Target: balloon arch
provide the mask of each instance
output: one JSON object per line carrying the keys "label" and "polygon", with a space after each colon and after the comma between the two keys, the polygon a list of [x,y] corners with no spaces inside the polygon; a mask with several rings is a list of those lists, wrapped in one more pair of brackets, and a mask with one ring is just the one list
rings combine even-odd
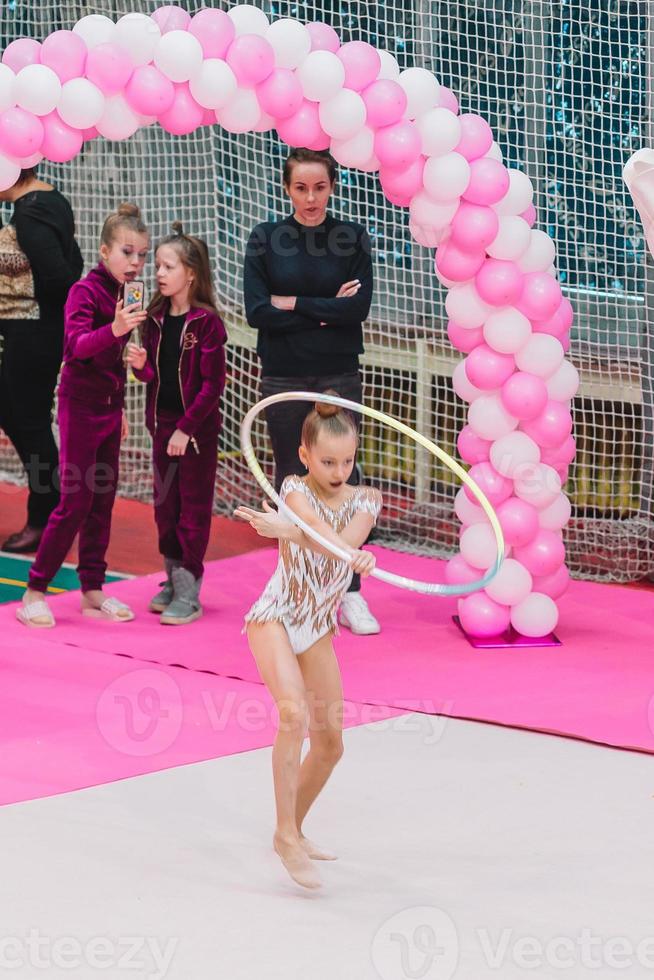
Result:
{"label": "balloon arch", "polygon": [[[241,4],[228,11],[204,9],[192,17],[178,6],[161,7],[151,16],[132,12],[115,22],[101,14],[83,17],[72,29],[54,32],[42,42],[23,37],[7,45],[0,67],[0,190],[12,186],[23,169],[45,158],[63,164],[76,156],[85,142],[101,136],[111,140],[127,140],[139,127],[155,123],[178,136],[217,122],[232,134],[274,129],[286,144],[330,151],[341,165],[379,174],[380,186],[390,202],[409,209],[409,228],[416,242],[435,251],[435,275],[447,288],[448,339],[465,356],[453,371],[454,392],[469,404],[467,423],[458,436],[458,452],[497,512],[510,556],[485,591],[458,600],[461,625],[474,636],[492,636],[512,625],[519,633],[537,638],[551,632],[558,620],[557,600],[569,583],[561,531],[570,517],[570,502],[561,489],[575,453],[570,405],[580,380],[574,366],[565,359],[573,311],[556,278],[554,243],[546,233],[535,229],[532,182],[520,171],[506,167],[487,121],[473,113],[460,113],[456,97],[425,68],[400,69],[393,56],[362,41],[342,42],[330,25],[283,19],[272,22],[256,7]],[[454,506],[462,527],[460,553],[447,563],[448,582],[473,581],[494,562],[496,543],[491,526],[466,489],[460,489]]]}

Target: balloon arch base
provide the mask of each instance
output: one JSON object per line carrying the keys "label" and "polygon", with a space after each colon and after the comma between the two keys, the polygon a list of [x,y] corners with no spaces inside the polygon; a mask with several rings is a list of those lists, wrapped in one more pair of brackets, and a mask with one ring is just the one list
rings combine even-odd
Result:
{"label": "balloon arch base", "polygon": [[470,634],[463,628],[459,616],[453,614],[452,621],[458,628],[474,649],[536,648],[545,647],[559,647],[563,645],[561,640],[553,632],[541,637],[528,637],[519,633],[511,626],[499,635],[489,637],[475,636]]}

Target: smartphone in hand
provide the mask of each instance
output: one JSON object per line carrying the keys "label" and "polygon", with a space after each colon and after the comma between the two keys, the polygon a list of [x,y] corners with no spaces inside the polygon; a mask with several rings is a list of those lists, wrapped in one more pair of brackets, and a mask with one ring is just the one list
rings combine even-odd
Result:
{"label": "smartphone in hand", "polygon": [[138,305],[144,310],[144,282],[140,280],[135,280],[130,282],[126,282],[124,286],[123,296],[124,306],[125,309],[133,305]]}

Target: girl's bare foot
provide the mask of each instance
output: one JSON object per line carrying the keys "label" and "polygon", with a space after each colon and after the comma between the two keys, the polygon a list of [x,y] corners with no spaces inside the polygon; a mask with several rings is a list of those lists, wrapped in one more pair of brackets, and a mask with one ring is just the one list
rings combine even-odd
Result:
{"label": "girl's bare foot", "polygon": [[300,835],[300,842],[308,857],[313,860],[322,861],[332,861],[337,860],[337,855],[329,852],[302,835]]}
{"label": "girl's bare foot", "polygon": [[304,848],[301,844],[299,838],[287,838],[275,833],[273,841],[273,847],[287,871],[296,883],[307,889],[316,889],[321,887],[322,882]]}

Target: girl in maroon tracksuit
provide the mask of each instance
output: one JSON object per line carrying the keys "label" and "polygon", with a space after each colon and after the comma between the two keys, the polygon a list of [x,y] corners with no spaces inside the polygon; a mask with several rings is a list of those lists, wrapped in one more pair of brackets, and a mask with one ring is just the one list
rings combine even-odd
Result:
{"label": "girl in maroon tracksuit", "polygon": [[63,563],[78,531],[78,570],[82,593],[82,613],[121,622],[135,618],[127,605],[112,597],[107,599],[102,590],[106,569],[105,555],[109,541],[112,511],[118,479],[120,441],[127,434],[123,411],[126,373],[123,355],[131,331],[145,320],[146,313],[137,307],[124,310],[122,296],[125,283],[141,276],[149,246],[148,232],[135,205],[126,203],[106,219],[101,235],[100,264],[70,289],[64,312],[64,361],[58,392],[58,419],[60,435],[60,502],[48,520],[29,577],[28,587],[16,617],[27,626],[50,627],[56,624],[44,597],[49,584]]}
{"label": "girl in maroon tracksuit", "polygon": [[225,384],[225,329],[216,309],[207,245],[202,241],[184,233],[179,223],[173,225],[174,233],[159,244],[156,255],[158,291],[148,308],[149,315],[144,331],[144,347],[129,344],[127,358],[137,378],[147,383],[146,424],[153,438],[154,506],[160,548],[168,578],[150,604],[150,610],[161,613],[160,623],[170,625],[189,623],[202,615],[199,595],[203,574],[203,562],[209,539],[217,463],[217,442],[220,429],[220,398]]}

